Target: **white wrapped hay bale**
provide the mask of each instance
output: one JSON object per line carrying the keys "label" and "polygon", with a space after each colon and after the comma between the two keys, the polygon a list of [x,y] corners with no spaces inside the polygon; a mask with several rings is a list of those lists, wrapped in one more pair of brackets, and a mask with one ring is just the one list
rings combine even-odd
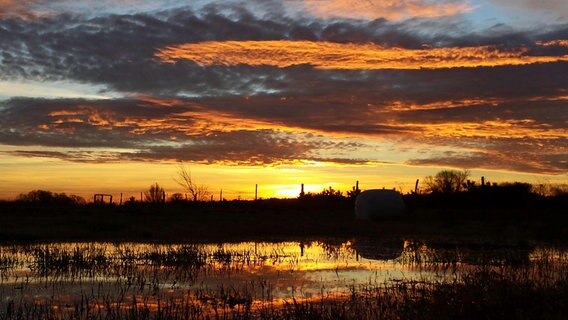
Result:
{"label": "white wrapped hay bale", "polygon": [[405,205],[401,194],[395,190],[377,189],[363,191],[363,192],[357,196],[355,204],[355,213],[357,219],[366,220],[370,220],[377,219],[381,217],[401,214],[405,209]]}

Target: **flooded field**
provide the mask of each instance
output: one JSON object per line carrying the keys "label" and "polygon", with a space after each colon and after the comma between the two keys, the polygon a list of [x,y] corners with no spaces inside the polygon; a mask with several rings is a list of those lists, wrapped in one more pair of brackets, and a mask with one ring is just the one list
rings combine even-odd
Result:
{"label": "flooded field", "polygon": [[[564,301],[545,302],[557,296],[565,296],[568,279],[568,250],[536,245],[452,244],[431,244],[416,240],[385,240],[355,239],[351,241],[199,244],[83,243],[43,244],[0,247],[0,319],[196,319],[219,318],[369,318],[419,318],[423,308],[441,308],[435,303],[442,303],[449,309],[453,300],[463,308],[477,310],[486,303],[483,312],[490,312],[494,303],[505,311],[510,298],[521,304],[523,299],[563,313],[555,304]],[[471,312],[454,308],[451,312]]]}

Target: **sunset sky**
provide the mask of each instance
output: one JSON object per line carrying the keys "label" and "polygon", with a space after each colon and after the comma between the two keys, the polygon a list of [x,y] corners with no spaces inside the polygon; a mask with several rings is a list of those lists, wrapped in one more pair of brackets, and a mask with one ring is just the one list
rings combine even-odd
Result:
{"label": "sunset sky", "polygon": [[519,181],[538,183],[568,183],[568,5],[565,0],[222,0],[169,1],[165,0],[0,0],[0,198],[9,199],[35,188],[90,196],[94,193],[137,195],[156,181],[170,193],[183,191],[174,181],[179,161],[186,163],[198,183],[205,184],[217,199],[221,188],[226,198],[252,199],[256,183],[261,197],[297,197],[300,183],[305,183],[307,191],[319,191],[328,186],[347,191],[358,179],[362,189],[393,187],[407,193],[417,180],[443,169],[469,169],[474,180],[484,175],[488,181]]}

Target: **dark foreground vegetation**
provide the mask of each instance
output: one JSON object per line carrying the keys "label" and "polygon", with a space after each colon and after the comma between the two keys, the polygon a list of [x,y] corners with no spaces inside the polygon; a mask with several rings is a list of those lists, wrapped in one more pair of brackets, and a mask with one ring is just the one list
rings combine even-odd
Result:
{"label": "dark foreground vegetation", "polygon": [[[88,203],[79,197],[35,190],[14,200],[0,203],[0,320],[27,319],[417,319],[566,319],[568,314],[568,194],[557,188],[555,192],[543,192],[543,188],[521,183],[476,185],[460,174],[429,178],[428,190],[403,195],[407,210],[400,215],[384,217],[373,222],[355,219],[354,206],[359,189],[355,188],[346,194],[329,188],[319,193],[306,193],[295,199],[270,199],[251,201],[201,201],[199,196],[185,198],[178,194],[166,199],[164,190],[157,184],[152,185],[144,202],[129,200],[122,204]],[[284,279],[301,279],[300,257],[286,256],[276,249],[257,254],[255,245],[242,251],[229,252],[221,247],[221,242],[255,241],[277,242],[286,240],[297,241],[298,246],[318,242],[333,256],[356,255],[358,260],[335,260],[337,279],[343,274],[341,266],[366,270],[370,261],[384,261],[392,267],[392,276],[359,283],[349,282],[348,290],[324,293],[324,283],[320,295],[273,299],[274,289]],[[214,243],[212,251],[203,250],[204,243]],[[334,267],[322,271],[333,274]],[[331,288],[342,289],[333,282]],[[380,273],[381,267],[370,271]]]}
{"label": "dark foreground vegetation", "polygon": [[[0,247],[3,275],[0,279],[0,320],[27,319],[228,319],[565,319],[568,314],[568,257],[566,251],[549,248],[526,252],[526,259],[512,260],[505,257],[524,255],[514,249],[508,252],[459,248],[437,248],[418,242],[404,247],[397,258],[388,263],[409,274],[419,274],[409,278],[393,276],[347,284],[349,290],[330,293],[323,290],[320,295],[290,297],[279,299],[274,296],[277,285],[286,274],[302,273],[296,256],[282,256],[278,249],[259,253],[251,248],[246,251],[233,251],[221,248],[206,251],[197,245],[169,246],[155,246],[140,250],[134,245],[115,244],[29,245],[21,247]],[[330,245],[330,254],[337,257],[353,255],[352,248],[335,248]],[[270,273],[258,274],[259,270],[272,269],[279,270],[279,278],[270,277]],[[16,271],[23,265],[29,266],[29,272],[24,276]],[[346,263],[339,258],[330,258],[338,267]],[[220,280],[217,285],[210,285],[212,276]],[[341,251],[340,255],[334,255],[335,250]],[[463,256],[471,257],[465,263]]]}
{"label": "dark foreground vegetation", "polygon": [[15,243],[57,241],[127,241],[176,242],[199,241],[283,240],[330,237],[339,238],[350,238],[355,236],[382,237],[413,236],[447,238],[452,237],[502,239],[508,241],[532,239],[544,241],[568,242],[568,196],[565,192],[552,195],[543,195],[526,184],[472,186],[464,190],[447,192],[413,193],[404,196],[407,209],[405,213],[397,216],[385,217],[379,221],[357,221],[354,215],[354,201],[357,192],[351,192],[346,196],[330,188],[318,194],[307,194],[295,199],[272,199],[252,201],[188,201],[178,197],[167,201],[140,202],[129,201],[121,205],[98,204],[86,203],[77,197],[33,191],[17,200],[0,202],[0,243]]}

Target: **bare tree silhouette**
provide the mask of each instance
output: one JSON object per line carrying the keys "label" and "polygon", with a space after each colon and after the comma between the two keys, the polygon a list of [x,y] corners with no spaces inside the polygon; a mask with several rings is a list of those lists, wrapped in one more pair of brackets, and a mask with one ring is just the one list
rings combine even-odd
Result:
{"label": "bare tree silhouette", "polygon": [[209,195],[208,188],[204,185],[196,183],[192,177],[190,169],[181,162],[178,168],[177,177],[174,178],[175,182],[177,183],[187,191],[195,202],[200,201],[206,201]]}

